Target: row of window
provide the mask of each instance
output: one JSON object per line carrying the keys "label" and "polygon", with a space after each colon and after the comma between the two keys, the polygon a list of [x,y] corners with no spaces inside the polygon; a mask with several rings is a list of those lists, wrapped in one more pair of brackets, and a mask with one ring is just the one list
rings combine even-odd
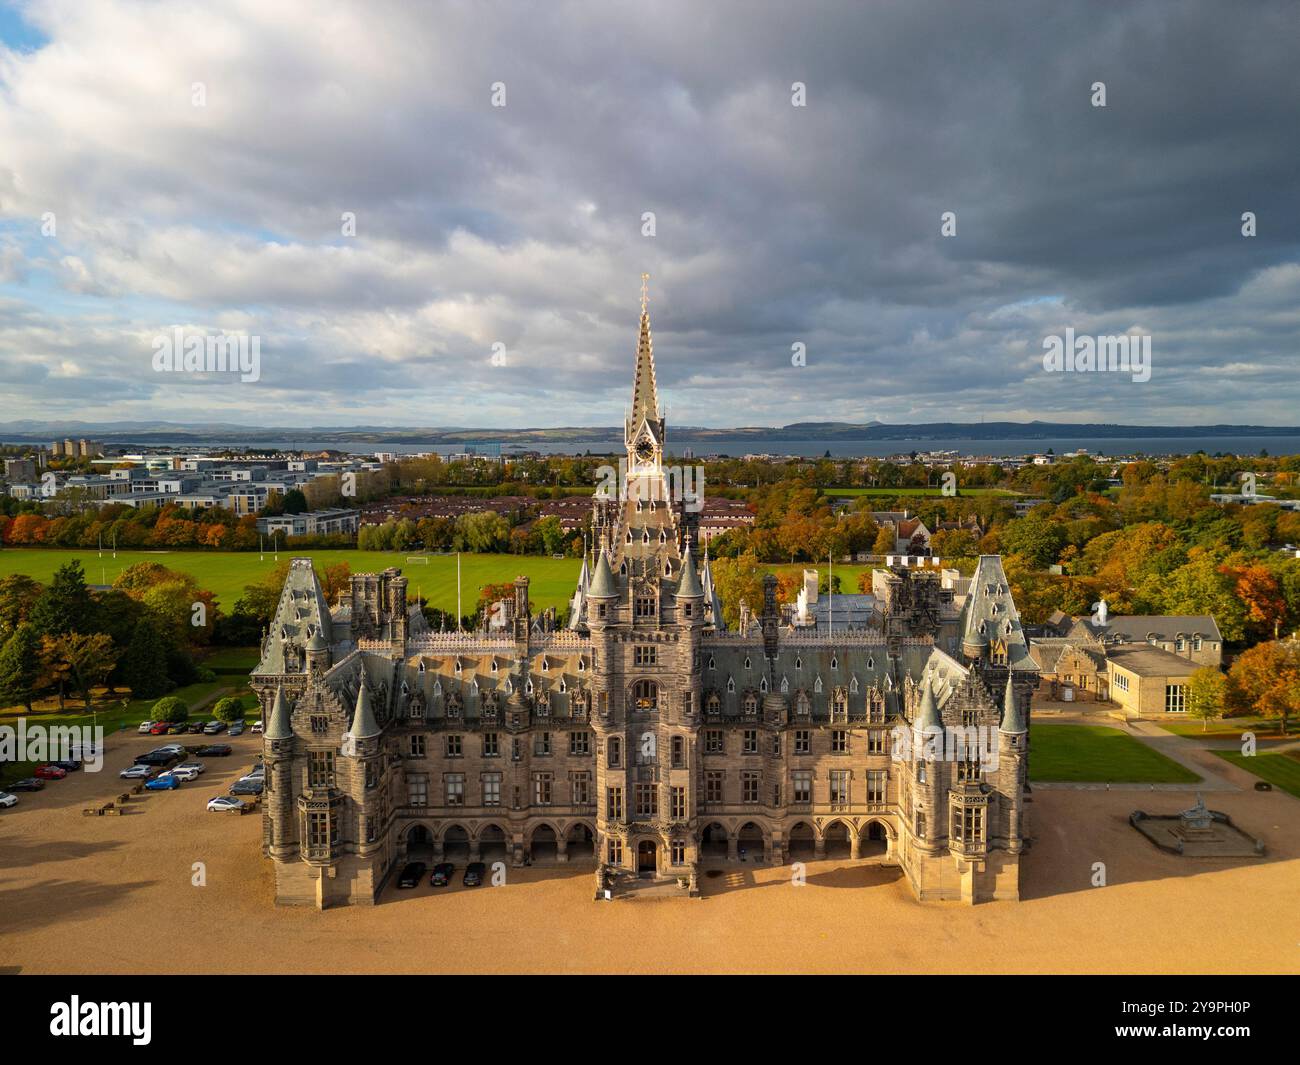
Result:
{"label": "row of window", "polygon": [[[578,757],[589,756],[591,752],[591,733],[587,731],[568,732],[568,755]],[[443,737],[443,753],[445,758],[459,758],[465,755],[465,737],[459,734],[450,734]],[[482,757],[501,757],[500,734],[495,732],[484,732],[480,737]],[[549,732],[540,732],[533,736],[533,756],[548,756],[554,753],[553,734]],[[413,757],[424,757],[427,753],[427,736],[420,734],[414,734],[408,737],[409,742],[408,753]],[[522,738],[511,737],[511,757],[518,761],[522,756]]]}
{"label": "row of window", "polygon": [[[447,773],[442,776],[442,806],[461,807],[467,806],[466,775],[461,773]],[[548,772],[532,773],[532,805],[552,806],[556,801],[556,785],[555,774]],[[502,806],[502,774],[496,772],[482,773],[479,778],[480,791],[478,805],[485,807]],[[591,774],[587,772],[568,773],[569,805],[580,806],[591,804]],[[407,775],[407,805],[421,807],[429,805],[429,776],[422,774]],[[521,805],[522,796],[517,786],[512,800],[515,806]]]}
{"label": "row of window", "polygon": [[[632,786],[632,812],[635,817],[655,817],[659,811],[659,784],[639,783]],[[852,803],[853,770],[834,770],[829,773],[829,803],[836,805],[848,805]],[[810,771],[796,771],[791,774],[790,801],[795,804],[811,804],[813,800],[814,773]],[[727,776],[726,771],[709,771],[704,774],[703,802],[716,804],[726,802]],[[762,773],[755,771],[740,772],[740,803],[756,805],[762,802]],[[866,775],[866,802],[874,804],[887,802],[888,770],[867,770]],[[606,818],[620,821],[624,815],[624,790],[621,785],[606,788]],[[669,814],[674,821],[688,817],[685,787],[672,786],[668,788]],[[782,783],[774,782],[771,787],[771,805],[780,806],[782,802]]]}
{"label": "row of window", "polygon": [[[707,755],[726,755],[726,732],[721,729],[705,729],[703,751]],[[888,729],[872,729],[867,731],[867,754],[885,754],[888,749]],[[812,753],[812,729],[795,729],[792,736],[792,754],[803,755]],[[760,734],[758,729],[745,729],[740,732],[740,754],[760,754]],[[830,753],[851,754],[850,730],[835,729],[830,732]],[[781,756],[782,746],[782,733],[772,733],[769,738],[770,754],[775,757]]]}

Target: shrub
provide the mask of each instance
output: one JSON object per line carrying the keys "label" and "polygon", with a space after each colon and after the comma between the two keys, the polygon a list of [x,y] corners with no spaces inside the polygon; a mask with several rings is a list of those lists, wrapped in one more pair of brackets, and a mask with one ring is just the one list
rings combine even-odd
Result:
{"label": "shrub", "polygon": [[173,723],[187,720],[189,716],[189,710],[186,704],[176,696],[168,696],[158,700],[151,711],[152,720]]}
{"label": "shrub", "polygon": [[245,713],[240,699],[233,697],[225,697],[218,701],[213,710],[213,717],[217,720],[228,724],[237,721],[243,721]]}

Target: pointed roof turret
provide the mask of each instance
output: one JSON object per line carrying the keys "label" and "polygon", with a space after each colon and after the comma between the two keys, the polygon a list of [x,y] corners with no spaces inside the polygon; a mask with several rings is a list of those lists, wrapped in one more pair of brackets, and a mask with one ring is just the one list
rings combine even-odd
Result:
{"label": "pointed roof turret", "polygon": [[1027,732],[1024,716],[1014,692],[1012,674],[1009,670],[1007,684],[1004,697],[1004,709],[999,731],[1011,734],[1018,734]]}
{"label": "pointed roof turret", "polygon": [[361,675],[361,684],[358,694],[354,717],[348,733],[354,740],[372,738],[380,735],[381,731],[373,712],[365,668],[363,664]]}
{"label": "pointed roof turret", "polygon": [[605,551],[601,549],[594,574],[587,594],[589,598],[614,598],[618,596],[618,589]]}
{"label": "pointed roof turret", "polygon": [[699,579],[691,546],[688,540],[681,567],[681,576],[676,594],[678,598],[701,598],[705,595]]}
{"label": "pointed roof turret", "polygon": [[281,686],[277,686],[270,717],[264,732],[264,738],[270,740],[288,739],[293,736],[289,711]]}
{"label": "pointed roof turret", "polygon": [[943,727],[932,685],[928,677],[927,677],[922,680],[923,690],[916,722],[914,727],[919,731],[933,730],[937,729],[941,731]]}

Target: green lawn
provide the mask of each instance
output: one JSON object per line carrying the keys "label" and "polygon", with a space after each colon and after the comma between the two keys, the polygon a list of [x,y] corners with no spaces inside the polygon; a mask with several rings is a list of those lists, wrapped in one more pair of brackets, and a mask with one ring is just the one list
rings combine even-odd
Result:
{"label": "green lawn", "polygon": [[[111,584],[125,568],[139,562],[155,562],[192,574],[201,586],[212,591],[228,613],[247,586],[277,565],[269,551],[263,560],[257,552],[145,551],[118,551],[115,560],[107,550],[101,558],[96,549],[39,549],[13,548],[0,551],[0,577],[13,573],[23,573],[47,583],[59,565],[73,558],[81,559],[89,583]],[[501,554],[462,554],[461,559],[462,613],[472,613],[481,585],[511,581],[520,574],[531,577],[530,600],[541,608],[564,603],[573,593],[581,559]],[[436,608],[454,612],[456,605],[456,555],[419,556],[415,553],[304,549],[300,554],[311,557],[318,569],[347,561],[353,572],[376,572],[395,565],[409,578],[408,594],[413,598],[419,591]],[[281,563],[297,553],[282,549]],[[427,557],[427,562],[407,562],[413,557]]]}
{"label": "green lawn", "polygon": [[[1199,719],[1156,721],[1160,727],[1176,735],[1192,738],[1237,738],[1247,731],[1255,733],[1258,738],[1280,738],[1281,719],[1270,719],[1252,715],[1239,717],[1211,719],[1205,731]],[[1292,720],[1289,724],[1289,736],[1294,738],[1297,724]]]}
{"label": "green lawn", "polygon": [[[940,497],[944,494],[942,487],[916,487],[894,488],[866,487],[850,487],[846,488],[823,488],[824,494],[830,496],[846,496],[891,497],[897,496]],[[1009,490],[996,488],[970,488],[962,489],[959,485],[957,496],[989,496],[1012,497],[1020,494]]]}
{"label": "green lawn", "polygon": [[1218,756],[1247,771],[1300,798],[1300,761],[1295,752],[1273,753],[1263,753],[1248,757],[1236,751],[1215,750]]}
{"label": "green lawn", "polygon": [[1031,726],[1030,749],[1030,775],[1032,781],[1172,783],[1191,783],[1200,779],[1196,774],[1118,729],[1105,726],[1045,723],[1035,723]]}

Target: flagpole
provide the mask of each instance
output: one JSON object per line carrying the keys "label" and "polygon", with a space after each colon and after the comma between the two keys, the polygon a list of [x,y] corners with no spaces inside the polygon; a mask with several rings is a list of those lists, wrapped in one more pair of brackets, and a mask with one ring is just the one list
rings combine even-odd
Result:
{"label": "flagpole", "polygon": [[828,551],[828,635],[833,636],[833,551]]}
{"label": "flagpole", "polygon": [[457,631],[461,632],[461,617],[462,613],[461,590],[461,568],[460,553],[458,550],[457,555]]}

